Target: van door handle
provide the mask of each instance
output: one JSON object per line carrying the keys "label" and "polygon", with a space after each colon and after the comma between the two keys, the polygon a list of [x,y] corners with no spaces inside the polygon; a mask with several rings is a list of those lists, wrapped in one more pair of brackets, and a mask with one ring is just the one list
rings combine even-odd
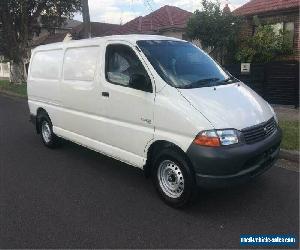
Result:
{"label": "van door handle", "polygon": [[109,92],[102,92],[102,96],[105,97],[109,97]]}

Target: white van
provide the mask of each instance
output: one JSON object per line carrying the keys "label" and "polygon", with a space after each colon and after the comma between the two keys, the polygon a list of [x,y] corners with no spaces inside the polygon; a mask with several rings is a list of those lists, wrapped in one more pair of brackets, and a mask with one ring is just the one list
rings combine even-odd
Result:
{"label": "white van", "polygon": [[89,39],[41,46],[33,49],[28,78],[28,100],[31,118],[45,145],[51,148],[56,147],[61,137],[144,170],[147,176],[151,176],[160,195],[168,204],[177,207],[187,204],[196,190],[196,186],[217,186],[248,180],[260,174],[273,165],[277,157],[281,140],[281,134],[276,116],[271,106],[252,90],[225,71],[203,51],[189,42],[168,37],[144,35],[126,35]]}

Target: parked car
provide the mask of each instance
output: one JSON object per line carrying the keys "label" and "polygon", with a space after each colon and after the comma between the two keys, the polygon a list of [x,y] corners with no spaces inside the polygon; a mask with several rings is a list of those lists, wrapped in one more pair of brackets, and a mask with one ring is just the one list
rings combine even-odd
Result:
{"label": "parked car", "polygon": [[211,58],[199,48],[188,42],[168,37],[144,35],[125,35],[90,39],[40,46],[33,50],[29,69],[28,84],[28,102],[32,121],[44,144],[51,149],[57,146],[61,138],[69,140],[144,170],[147,176],[151,176],[159,193],[165,202],[175,207],[184,206],[190,201],[196,191],[196,186],[221,186],[233,183],[245,182],[262,173],[273,165],[277,157],[281,140],[281,134],[276,116],[271,106],[247,86],[227,73]]}

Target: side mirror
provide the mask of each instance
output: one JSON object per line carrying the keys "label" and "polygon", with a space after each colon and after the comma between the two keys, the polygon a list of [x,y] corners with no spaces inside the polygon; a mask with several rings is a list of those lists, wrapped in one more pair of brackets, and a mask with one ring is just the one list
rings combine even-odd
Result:
{"label": "side mirror", "polygon": [[135,89],[147,92],[152,92],[152,87],[151,82],[149,78],[142,74],[132,74],[129,81],[129,86]]}

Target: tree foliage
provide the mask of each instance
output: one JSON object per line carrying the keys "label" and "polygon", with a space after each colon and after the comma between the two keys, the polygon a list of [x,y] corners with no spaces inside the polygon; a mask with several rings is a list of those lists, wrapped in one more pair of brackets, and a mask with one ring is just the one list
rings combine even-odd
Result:
{"label": "tree foliage", "polygon": [[219,1],[214,1],[202,0],[202,10],[196,10],[190,19],[187,26],[187,33],[190,38],[200,40],[203,48],[211,53],[217,52],[222,54],[231,52],[235,49],[239,30],[241,22],[241,19],[230,12],[224,11],[222,10]]}
{"label": "tree foliage", "polygon": [[276,33],[271,25],[263,25],[265,26],[259,24],[254,35],[243,40],[240,45],[239,49],[236,55],[237,60],[243,62],[253,62],[264,63],[269,62],[275,58],[279,56],[291,54],[293,50],[292,49],[292,42],[289,35],[289,32],[281,30],[277,33]]}
{"label": "tree foliage", "polygon": [[64,19],[64,18],[69,17],[74,13],[81,10],[81,0],[0,0],[0,21],[2,30],[0,40],[0,45],[5,56],[16,64],[23,65],[23,59],[27,57],[28,49],[30,41],[32,38],[34,30],[38,25],[41,17],[51,17],[52,26],[59,26]]}

